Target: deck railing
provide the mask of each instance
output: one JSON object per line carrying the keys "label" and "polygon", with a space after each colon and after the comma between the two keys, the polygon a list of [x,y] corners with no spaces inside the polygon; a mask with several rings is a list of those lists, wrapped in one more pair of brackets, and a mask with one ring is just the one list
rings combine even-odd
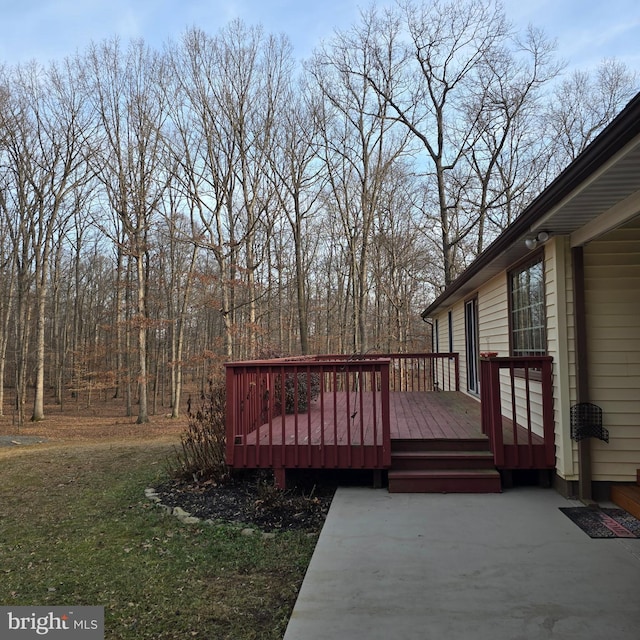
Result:
{"label": "deck railing", "polygon": [[235,467],[269,467],[273,468],[298,467],[343,467],[384,468],[390,465],[389,360],[381,357],[354,359],[324,356],[230,363],[226,365],[227,387],[227,463]]}
{"label": "deck railing", "polygon": [[552,357],[548,356],[525,357],[503,357],[481,358],[481,403],[482,431],[488,436],[496,467],[506,469],[553,469],[555,465],[555,449],[553,400]]}
{"label": "deck railing", "polygon": [[308,356],[257,361],[231,362],[226,365],[227,402],[226,445],[227,463],[234,467],[267,467],[277,469],[297,467],[338,467],[380,469],[390,467],[391,460],[389,392],[459,391],[459,374],[458,353],[431,354],[385,354]]}
{"label": "deck railing", "polygon": [[433,391],[459,391],[460,387],[459,380],[459,353],[428,353],[394,353],[384,354],[314,356],[318,360],[326,359],[350,362],[383,358],[390,359],[389,385],[390,391],[412,392]]}
{"label": "deck railing", "polygon": [[391,359],[390,380],[390,387],[392,391],[412,392],[431,391],[459,391],[459,358],[458,353],[424,353],[414,354],[395,353],[387,355]]}

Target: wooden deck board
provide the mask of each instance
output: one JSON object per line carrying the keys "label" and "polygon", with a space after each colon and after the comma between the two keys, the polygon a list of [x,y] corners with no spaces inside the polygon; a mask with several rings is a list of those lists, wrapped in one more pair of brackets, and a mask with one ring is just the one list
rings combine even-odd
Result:
{"label": "wooden deck board", "polygon": [[[363,400],[362,404],[357,394],[338,393],[334,407],[334,394],[325,394],[322,404],[319,399],[312,403],[310,412],[274,417],[271,426],[267,423],[246,436],[246,444],[255,444],[258,437],[260,444],[296,444],[302,445],[339,444],[373,444],[382,440],[381,401],[378,393],[375,405],[376,421],[373,417],[374,405],[369,394],[362,394]],[[390,394],[391,439],[451,439],[482,438],[480,423],[480,410],[478,402],[458,392],[423,393],[417,392],[398,392]],[[349,431],[344,420],[335,425],[334,415],[342,416],[351,415]],[[323,435],[322,423],[325,427]]]}
{"label": "wooden deck board", "polygon": [[[335,408],[333,394],[325,394],[322,408],[319,399],[313,402],[309,412],[293,415],[279,416],[273,419],[271,425],[271,437],[268,423],[246,436],[246,444],[255,444],[259,432],[259,444],[290,445],[294,444],[305,445],[335,444],[344,445],[349,443],[349,433],[345,424],[340,422],[336,425],[334,415],[347,416],[347,402],[349,413],[352,417],[350,431],[352,445],[374,445],[373,401],[363,394],[364,402],[360,403],[357,394],[338,393]],[[391,439],[471,439],[484,437],[481,431],[480,402],[460,392],[390,392],[390,407]],[[503,418],[504,444],[514,444],[513,426],[511,420]],[[381,399],[377,394],[376,403],[376,441],[381,443]],[[518,427],[518,444],[528,444],[527,433],[522,427]],[[533,444],[543,444],[542,438],[533,434]],[[361,437],[361,423],[364,434],[364,441]]]}
{"label": "wooden deck board", "polygon": [[456,439],[482,437],[480,426],[480,412],[475,401],[457,392],[443,392],[439,393],[390,393],[391,419],[391,439]]}

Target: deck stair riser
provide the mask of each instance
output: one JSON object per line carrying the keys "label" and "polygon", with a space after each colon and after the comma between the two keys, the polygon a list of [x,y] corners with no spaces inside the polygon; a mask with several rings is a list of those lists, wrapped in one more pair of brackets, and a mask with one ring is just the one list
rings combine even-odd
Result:
{"label": "deck stair riser", "polygon": [[389,493],[497,493],[501,491],[499,473],[495,470],[464,470],[444,471],[440,470],[428,471],[400,471],[390,472],[389,481]]}
{"label": "deck stair riser", "polygon": [[430,451],[476,451],[489,452],[488,438],[484,437],[483,438],[437,439],[431,439],[427,440],[419,439],[392,439],[391,445],[392,453],[406,451],[415,451],[419,452]]}
{"label": "deck stair riser", "polygon": [[392,452],[392,470],[447,470],[494,469],[493,455],[489,452],[475,451],[418,451],[414,452]]}
{"label": "deck stair riser", "polygon": [[390,493],[497,493],[501,491],[500,475],[494,466],[493,456],[488,449],[487,439],[476,438],[470,439],[417,440],[392,440],[391,468],[388,475]]}

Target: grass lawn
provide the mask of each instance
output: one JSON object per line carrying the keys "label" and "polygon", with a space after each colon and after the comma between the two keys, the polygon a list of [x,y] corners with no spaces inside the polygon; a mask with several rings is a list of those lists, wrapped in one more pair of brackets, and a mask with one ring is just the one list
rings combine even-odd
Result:
{"label": "grass lawn", "polygon": [[239,525],[185,525],[145,499],[144,489],[160,482],[166,476],[165,461],[172,445],[155,442],[98,443],[42,445],[0,450],[0,605],[105,606],[105,637],[114,640],[174,639],[197,638],[241,640],[282,638],[293,605],[316,541],[302,532],[282,532],[273,539],[242,536]]}

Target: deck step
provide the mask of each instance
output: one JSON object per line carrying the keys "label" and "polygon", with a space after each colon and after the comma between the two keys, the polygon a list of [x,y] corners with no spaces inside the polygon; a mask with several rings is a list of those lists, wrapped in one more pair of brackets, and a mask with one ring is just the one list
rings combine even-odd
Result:
{"label": "deck step", "polygon": [[501,484],[500,475],[496,469],[455,469],[453,470],[390,470],[388,474],[388,489],[390,493],[501,493]]}
{"label": "deck step", "polygon": [[489,449],[488,440],[485,436],[473,438],[447,439],[411,439],[392,440],[391,465],[388,474],[388,488],[390,493],[495,493],[501,491],[501,480],[499,472],[495,469],[493,455]]}
{"label": "deck step", "polygon": [[640,486],[635,485],[613,485],[611,489],[611,500],[617,505],[635,517],[640,519]]}
{"label": "deck step", "polygon": [[477,469],[494,469],[494,462],[493,455],[488,451],[440,451],[398,451],[392,452],[392,457],[391,469],[396,470],[430,470]]}
{"label": "deck step", "polygon": [[391,444],[392,452],[411,451],[483,451],[485,452],[489,450],[489,442],[487,436],[483,436],[478,438],[436,439],[392,439]]}

